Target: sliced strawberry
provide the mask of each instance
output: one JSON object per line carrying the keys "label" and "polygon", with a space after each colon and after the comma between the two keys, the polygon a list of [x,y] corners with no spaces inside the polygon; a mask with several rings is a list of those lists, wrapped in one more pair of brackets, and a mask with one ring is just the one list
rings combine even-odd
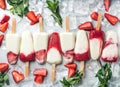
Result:
{"label": "sliced strawberry", "polygon": [[79,25],[78,28],[81,30],[85,30],[89,31],[93,29],[93,26],[91,22],[89,21],[87,22],[85,22]]}
{"label": "sliced strawberry", "polygon": [[39,18],[43,16],[41,14],[37,14],[37,19],[39,22]]}
{"label": "sliced strawberry", "polygon": [[8,22],[4,22],[6,23],[0,25],[0,31],[4,33],[7,29],[8,27]]}
{"label": "sliced strawberry", "polygon": [[66,67],[70,69],[76,69],[77,66],[76,63],[72,63],[64,65]]}
{"label": "sliced strawberry", "polygon": [[38,22],[37,18],[38,17],[34,15],[36,14],[32,11],[29,11],[26,15],[29,20],[35,23]]}
{"label": "sliced strawberry", "polygon": [[6,3],[5,0],[0,0],[0,8],[4,9],[5,11],[6,7]]}
{"label": "sliced strawberry", "polygon": [[107,13],[104,14],[104,15],[111,25],[114,25],[119,21],[118,17],[112,15]]}
{"label": "sliced strawberry", "polygon": [[34,22],[32,21],[31,20],[30,25],[33,25],[37,23],[38,22]]}
{"label": "sliced strawberry", "polygon": [[40,69],[35,69],[33,73],[34,75],[47,76],[47,69],[45,68],[38,68]]}
{"label": "sliced strawberry", "polygon": [[4,16],[0,22],[1,24],[5,24],[4,23],[9,21],[10,17],[11,16],[5,15]]}
{"label": "sliced strawberry", "polygon": [[0,63],[0,72],[3,73],[7,71],[9,67],[10,66],[6,63]]}
{"label": "sliced strawberry", "polygon": [[7,53],[7,58],[9,63],[11,64],[15,64],[16,63],[18,59],[18,55],[10,51],[10,52]]}
{"label": "sliced strawberry", "polygon": [[38,75],[34,78],[34,82],[39,83],[37,84],[42,84],[44,79],[44,77],[39,75]]}
{"label": "sliced strawberry", "polygon": [[69,78],[75,75],[76,74],[76,70],[71,68],[70,68],[68,72],[68,76]]}
{"label": "sliced strawberry", "polygon": [[0,47],[2,44],[2,42],[4,38],[4,37],[3,33],[1,36],[0,34]]}
{"label": "sliced strawberry", "polygon": [[33,52],[27,55],[24,55],[24,53],[20,53],[20,60],[24,62],[30,61],[34,61],[35,59],[35,53]]}
{"label": "sliced strawberry", "polygon": [[111,0],[104,0],[105,11],[106,10],[108,12],[110,6]]}
{"label": "sliced strawberry", "polygon": [[39,51],[38,51],[35,53],[36,59],[38,63],[43,64],[45,62],[46,58],[46,54],[47,54],[46,50],[41,50]]}
{"label": "sliced strawberry", "polygon": [[19,73],[18,71],[14,70],[13,72],[12,70],[12,75],[15,82],[18,83],[22,81],[22,79],[23,81],[25,77],[24,77],[23,73]]}
{"label": "sliced strawberry", "polygon": [[97,21],[98,17],[98,13],[96,12],[94,12],[90,15],[93,20]]}

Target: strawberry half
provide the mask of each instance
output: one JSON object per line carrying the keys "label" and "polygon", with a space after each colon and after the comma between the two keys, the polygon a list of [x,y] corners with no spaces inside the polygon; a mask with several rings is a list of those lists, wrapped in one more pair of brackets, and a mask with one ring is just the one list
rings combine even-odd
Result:
{"label": "strawberry half", "polygon": [[0,22],[0,24],[4,24],[4,23],[9,21],[10,17],[11,16],[5,15],[4,15]]}
{"label": "strawberry half", "polygon": [[81,30],[85,30],[89,31],[93,29],[93,26],[91,22],[89,21],[87,22],[85,22],[79,25],[78,28]]}
{"label": "strawberry half", "polygon": [[97,12],[93,12],[90,16],[93,20],[97,21],[98,17],[98,13]]}
{"label": "strawberry half", "polygon": [[104,14],[104,15],[107,20],[108,20],[111,25],[114,25],[119,21],[118,17],[112,15],[107,13]]}
{"label": "strawberry half", "polygon": [[1,36],[0,34],[0,47],[2,44],[2,42],[4,38],[4,37],[3,33]]}
{"label": "strawberry half", "polygon": [[6,8],[6,4],[5,0],[0,0],[0,9],[1,7],[4,11]]}
{"label": "strawberry half", "polygon": [[43,77],[47,76],[47,69],[45,68],[38,68],[40,69],[35,69],[33,73],[35,75],[36,75],[45,76]]}
{"label": "strawberry half", "polygon": [[18,59],[18,55],[10,51],[10,52],[7,53],[7,58],[9,63],[11,64],[15,64],[16,63]]}
{"label": "strawberry half", "polygon": [[75,75],[76,74],[76,70],[71,68],[70,68],[68,72],[68,78],[69,78]]}
{"label": "strawberry half", "polygon": [[37,16],[34,15],[36,14],[32,11],[30,11],[26,14],[27,18],[32,22],[30,24],[32,25],[38,22]]}
{"label": "strawberry half", "polygon": [[36,52],[35,53],[35,54],[37,62],[43,64],[44,63],[46,59],[45,59],[47,54],[46,50],[40,50]]}
{"label": "strawberry half", "polygon": [[12,70],[12,75],[15,82],[18,83],[22,81],[22,79],[23,81],[25,77],[24,77],[23,73],[19,73],[18,71],[14,70],[13,72]]}
{"label": "strawberry half", "polygon": [[43,16],[41,14],[37,14],[37,19],[39,22],[39,18]]}
{"label": "strawberry half", "polygon": [[3,23],[5,24],[0,24],[0,31],[4,33],[6,31],[8,27],[8,22]]}
{"label": "strawberry half", "polygon": [[10,66],[6,63],[0,63],[0,72],[3,73],[7,71],[9,67]]}
{"label": "strawberry half", "polygon": [[105,11],[106,10],[108,12],[110,6],[111,0],[104,0]]}
{"label": "strawberry half", "polygon": [[70,69],[76,69],[77,65],[75,63],[72,63],[64,65],[66,67]]}
{"label": "strawberry half", "polygon": [[39,75],[38,75],[34,78],[34,82],[39,83],[37,84],[42,84],[44,79],[44,77]]}

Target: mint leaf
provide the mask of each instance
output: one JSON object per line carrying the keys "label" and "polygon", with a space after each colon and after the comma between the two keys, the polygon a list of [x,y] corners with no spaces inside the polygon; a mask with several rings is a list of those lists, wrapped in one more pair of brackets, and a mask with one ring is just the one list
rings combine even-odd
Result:
{"label": "mint leaf", "polygon": [[48,5],[49,10],[52,12],[52,17],[54,18],[55,22],[57,22],[62,28],[62,18],[59,11],[59,1],[55,0],[46,0],[46,2]]}
{"label": "mint leaf", "polygon": [[77,72],[74,76],[70,78],[65,78],[64,76],[63,80],[60,80],[60,81],[63,85],[63,87],[71,87],[77,84],[81,81],[83,74],[83,72],[81,71],[77,71]]}
{"label": "mint leaf", "polygon": [[12,14],[16,14],[21,17],[25,16],[29,11],[28,9],[29,5],[29,0],[7,0],[8,4],[12,6],[9,10]]}
{"label": "mint leaf", "polygon": [[102,66],[100,70],[97,72],[96,77],[98,77],[100,83],[99,87],[108,87],[108,81],[111,79],[112,75],[111,67],[110,63],[106,63],[106,64]]}

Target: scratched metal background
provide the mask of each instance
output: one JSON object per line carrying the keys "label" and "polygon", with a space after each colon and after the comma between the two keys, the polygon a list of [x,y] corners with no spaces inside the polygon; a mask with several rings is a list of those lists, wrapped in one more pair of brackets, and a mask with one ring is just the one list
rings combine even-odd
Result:
{"label": "scratched metal background", "polygon": [[[41,65],[36,62],[35,61],[30,63],[30,76],[20,83],[19,84],[15,84],[11,75],[11,71],[14,69],[16,69],[24,73],[25,68],[25,64],[20,61],[17,61],[19,62],[15,65],[10,66],[9,76],[10,78],[10,86],[6,86],[6,84],[4,87],[46,87],[62,87],[61,83],[58,81],[60,80],[65,76],[67,76],[67,70],[63,65],[65,64],[57,65],[56,70],[56,81],[53,83],[51,83],[50,79],[51,65],[47,63],[43,65]],[[95,21],[91,20],[90,15],[93,11],[97,11],[102,13],[104,14],[105,12],[103,2],[103,0],[59,0],[60,2],[60,12],[62,16],[63,20],[63,24],[64,22],[64,17],[67,15],[69,15],[70,19],[70,29],[72,32],[76,32],[78,30],[77,27],[80,23],[82,23],[86,21],[93,21],[94,26],[96,23]],[[59,32],[63,32],[65,31],[64,27],[62,28],[59,27],[57,23],[55,23],[55,22],[51,16],[51,13],[47,7],[45,0],[29,0],[30,7],[28,8],[31,10],[35,11],[36,13],[40,13],[43,15],[44,21],[44,32],[46,32],[51,33],[55,31]],[[85,78],[83,78],[82,82],[76,86],[74,87],[98,87],[98,85],[99,83],[97,78],[95,78],[95,75],[97,71],[99,68],[97,61],[96,61],[91,60],[86,62],[86,71]],[[11,31],[11,21],[14,16],[17,20],[17,24],[16,33],[20,34],[20,36],[22,32],[26,30],[30,30],[34,35],[34,32],[38,32],[39,31],[39,27],[38,24],[36,24],[32,26],[29,25],[29,20],[25,17],[22,19],[16,15],[12,15],[9,11],[4,11],[0,9],[0,18],[5,14],[7,14],[11,16],[11,18],[9,22],[9,27],[6,33]],[[33,82],[34,78],[34,77],[32,74],[32,73],[35,68],[39,68],[40,67],[44,67],[48,69],[48,75],[49,76],[45,77],[44,83],[40,85]],[[117,63],[113,63],[112,66],[113,76],[109,84],[109,87],[120,87],[120,64],[119,59]],[[102,28],[105,31],[109,30],[113,30],[117,32],[118,36],[119,40],[120,38],[120,22],[118,23],[114,26],[110,25],[106,19],[104,18],[103,17]],[[120,0],[111,0],[112,2],[108,13],[115,15],[120,18]],[[5,39],[4,40],[2,45],[0,48],[0,62],[7,62],[6,54]],[[75,62],[78,64],[78,70],[79,68],[79,62]],[[9,4],[8,7],[9,8],[10,8]],[[13,41],[13,45],[14,47],[14,43]]]}

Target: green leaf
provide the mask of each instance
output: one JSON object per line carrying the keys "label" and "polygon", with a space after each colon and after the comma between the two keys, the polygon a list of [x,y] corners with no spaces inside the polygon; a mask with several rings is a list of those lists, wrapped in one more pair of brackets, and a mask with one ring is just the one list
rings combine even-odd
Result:
{"label": "green leaf", "polygon": [[59,1],[55,0],[46,0],[46,2],[48,5],[49,10],[52,12],[52,17],[54,18],[55,22],[57,22],[62,28],[62,18],[59,11]]}
{"label": "green leaf", "polygon": [[2,83],[0,83],[0,87],[1,87],[5,84]]}
{"label": "green leaf", "polygon": [[81,81],[83,74],[82,70],[81,72],[79,71],[77,71],[77,72],[74,76],[70,78],[65,78],[64,76],[63,80],[59,81],[63,84],[63,87],[71,87],[77,84]]}
{"label": "green leaf", "polygon": [[112,75],[111,67],[110,63],[106,63],[106,64],[102,66],[100,70],[97,72],[96,77],[98,77],[100,83],[99,87],[108,87],[108,81],[111,79]]}
{"label": "green leaf", "polygon": [[7,85],[10,85],[9,80],[8,74],[7,73],[4,77],[4,81],[5,81]]}
{"label": "green leaf", "polygon": [[22,17],[26,15],[29,11],[28,9],[29,5],[29,0],[7,0],[8,4],[12,6],[13,7],[8,10],[13,14],[15,14],[15,12],[18,16]]}

